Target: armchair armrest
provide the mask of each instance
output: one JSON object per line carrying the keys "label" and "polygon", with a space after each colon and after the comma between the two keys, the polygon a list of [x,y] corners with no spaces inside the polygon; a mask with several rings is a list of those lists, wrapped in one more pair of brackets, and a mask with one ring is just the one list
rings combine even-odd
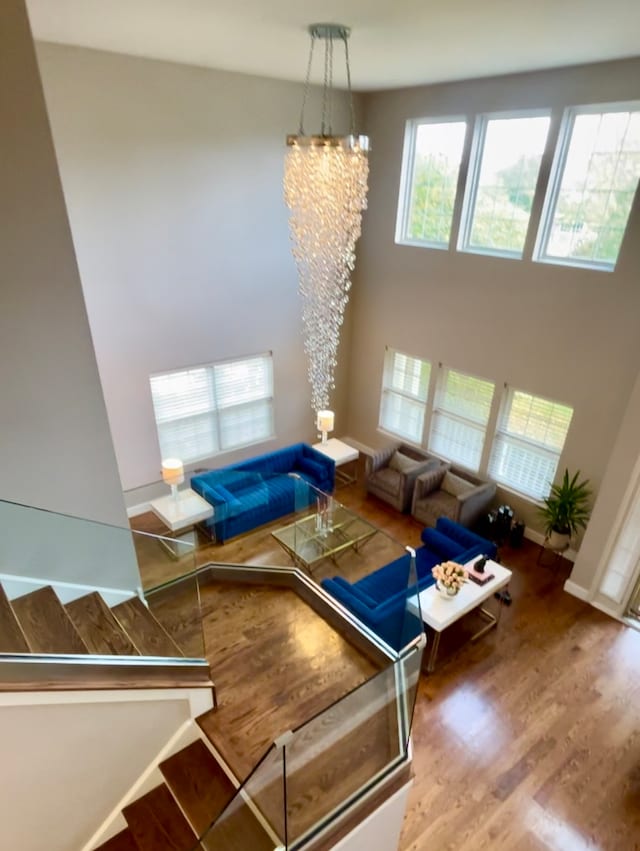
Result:
{"label": "armchair armrest", "polygon": [[417,477],[414,492],[414,500],[419,499],[440,488],[445,474],[450,467],[444,461],[441,466],[423,472]]}
{"label": "armchair armrest", "polygon": [[465,526],[471,526],[484,510],[489,506],[496,492],[496,484],[493,482],[487,482],[476,486],[458,497],[459,508],[458,517],[458,522]]}

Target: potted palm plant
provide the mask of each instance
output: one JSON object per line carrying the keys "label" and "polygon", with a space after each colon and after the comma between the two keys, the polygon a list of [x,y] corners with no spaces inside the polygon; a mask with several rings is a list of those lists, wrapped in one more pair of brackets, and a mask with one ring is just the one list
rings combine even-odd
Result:
{"label": "potted palm plant", "polygon": [[590,512],[589,500],[591,495],[591,491],[588,480],[579,481],[580,473],[579,469],[571,479],[566,468],[561,483],[552,485],[550,495],[543,500],[544,504],[538,508],[539,513],[545,524],[545,534],[550,548],[561,550],[567,547],[572,536],[577,533],[579,529],[586,527]]}

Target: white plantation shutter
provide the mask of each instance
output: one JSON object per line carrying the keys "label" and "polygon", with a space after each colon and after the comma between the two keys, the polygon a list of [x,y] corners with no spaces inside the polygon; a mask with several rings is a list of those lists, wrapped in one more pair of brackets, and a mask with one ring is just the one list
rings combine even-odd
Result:
{"label": "white plantation shutter", "polygon": [[150,383],[162,458],[174,456],[188,462],[210,457],[218,452],[264,440],[273,435],[273,383],[271,354],[258,356],[151,376]]}
{"label": "white plantation shutter", "polygon": [[405,438],[415,443],[421,443],[431,368],[429,362],[412,357],[391,349],[386,349],[380,412],[380,427],[392,433]]}
{"label": "white plantation shutter", "polygon": [[479,469],[494,390],[494,383],[449,369],[443,368],[439,377],[429,442],[429,448],[439,455],[456,462],[473,471]]}
{"label": "white plantation shutter", "polygon": [[554,478],[574,410],[568,406],[510,388],[502,408],[490,458],[489,471],[492,478],[536,499],[540,499],[548,495]]}
{"label": "white plantation shutter", "polygon": [[224,450],[250,444],[271,435],[273,431],[272,400],[273,395],[271,359],[260,356],[244,360],[219,364],[213,366],[216,399],[218,406],[221,450]]}

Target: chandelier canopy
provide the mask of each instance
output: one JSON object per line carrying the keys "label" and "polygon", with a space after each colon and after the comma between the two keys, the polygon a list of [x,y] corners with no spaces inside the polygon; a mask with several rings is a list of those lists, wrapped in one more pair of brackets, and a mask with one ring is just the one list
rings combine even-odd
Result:
{"label": "chandelier canopy", "polygon": [[[339,337],[355,262],[355,245],[361,233],[361,215],[366,206],[369,140],[366,136],[356,135],[348,49],[349,28],[334,24],[316,24],[309,27],[311,42],[298,134],[287,136],[288,151],[285,159],[284,192],[285,201],[290,210],[290,228],[293,255],[296,262],[303,307],[302,313],[305,351],[307,355],[312,407],[316,412],[329,407],[329,395],[333,387]],[[334,41],[342,41],[344,45],[351,120],[349,135],[334,135],[332,123]],[[304,113],[308,95],[314,47],[317,38],[325,41],[321,128],[317,135],[305,135]]]}

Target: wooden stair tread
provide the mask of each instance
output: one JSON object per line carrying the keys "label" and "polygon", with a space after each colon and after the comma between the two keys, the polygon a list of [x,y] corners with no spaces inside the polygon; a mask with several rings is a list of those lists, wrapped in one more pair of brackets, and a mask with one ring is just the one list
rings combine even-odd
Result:
{"label": "wooden stair tread", "polygon": [[52,587],[47,586],[11,601],[11,604],[33,653],[87,654],[88,650]]}
{"label": "wooden stair tread", "polygon": [[96,848],[95,851],[140,851],[139,847],[136,842],[130,830],[126,828]]}
{"label": "wooden stair tread", "polygon": [[235,788],[211,752],[202,741],[198,739],[159,765],[160,769],[169,787],[198,835],[202,835],[210,825],[219,815],[235,793]]}
{"label": "wooden stair tread", "polygon": [[30,649],[26,638],[19,623],[11,604],[5,593],[4,589],[0,584],[0,652],[9,653],[29,653]]}
{"label": "wooden stair tread", "polygon": [[99,593],[93,592],[66,604],[65,608],[74,625],[91,653],[105,655],[139,655],[138,651]]}
{"label": "wooden stair tread", "polygon": [[219,851],[219,849],[245,849],[253,851],[273,851],[274,843],[247,803],[241,796],[237,796],[210,830],[202,836],[201,841],[202,848],[206,851]]}
{"label": "wooden stair tread", "polygon": [[114,607],[112,611],[118,621],[129,636],[141,655],[165,657],[182,657],[183,653],[177,645],[149,610],[139,598],[135,597]]}
{"label": "wooden stair tread", "polygon": [[123,809],[123,814],[138,847],[137,851],[193,851],[201,846],[197,845],[198,838],[192,830],[168,788],[165,784],[161,784]]}

